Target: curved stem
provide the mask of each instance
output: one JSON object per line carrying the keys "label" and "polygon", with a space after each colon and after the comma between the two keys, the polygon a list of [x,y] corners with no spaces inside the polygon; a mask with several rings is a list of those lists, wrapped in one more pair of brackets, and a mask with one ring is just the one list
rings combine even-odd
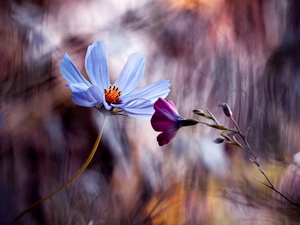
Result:
{"label": "curved stem", "polygon": [[95,154],[101,139],[103,133],[104,127],[106,120],[107,116],[104,116],[104,119],[100,130],[92,150],[89,155],[87,159],[80,169],[76,172],[74,176],[53,192],[36,202],[29,206],[21,212],[18,216],[14,218],[14,220],[9,223],[9,225],[12,224],[22,217],[24,215],[30,211],[35,207],[39,205],[55,195],[61,191],[69,185],[79,177],[84,171],[90,163],[93,158],[93,157]]}

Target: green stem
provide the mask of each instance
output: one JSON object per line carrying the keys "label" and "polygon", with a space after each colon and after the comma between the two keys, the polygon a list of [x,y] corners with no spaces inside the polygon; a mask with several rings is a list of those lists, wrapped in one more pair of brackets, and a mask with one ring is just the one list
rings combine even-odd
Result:
{"label": "green stem", "polygon": [[24,215],[30,211],[35,207],[39,205],[55,195],[59,192],[61,191],[69,185],[79,177],[84,171],[90,163],[93,158],[93,157],[95,154],[101,139],[103,133],[104,127],[106,120],[107,116],[104,116],[104,118],[101,129],[100,130],[95,143],[92,150],[87,159],[80,169],[76,172],[74,176],[57,189],[53,192],[36,202],[29,206],[21,212],[18,216],[14,218],[14,220],[9,223],[9,225],[12,224],[22,217]]}

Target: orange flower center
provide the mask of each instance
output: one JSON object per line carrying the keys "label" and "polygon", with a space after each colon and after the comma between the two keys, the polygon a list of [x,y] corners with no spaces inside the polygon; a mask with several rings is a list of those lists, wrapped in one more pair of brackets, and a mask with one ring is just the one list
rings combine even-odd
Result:
{"label": "orange flower center", "polygon": [[118,87],[114,85],[115,86],[111,86],[111,84],[108,90],[104,89],[105,97],[105,99],[108,104],[113,104],[111,103],[115,104],[120,103],[121,92],[118,88]]}

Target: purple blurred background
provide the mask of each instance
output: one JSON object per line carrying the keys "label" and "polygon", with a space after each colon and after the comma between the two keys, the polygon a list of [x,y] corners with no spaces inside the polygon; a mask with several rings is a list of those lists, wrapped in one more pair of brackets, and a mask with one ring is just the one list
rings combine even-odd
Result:
{"label": "purple blurred background", "polygon": [[[211,110],[223,125],[233,126],[217,105],[224,102],[229,104],[242,130],[251,127],[248,139],[259,158],[275,182],[284,192],[288,191],[292,198],[300,200],[297,158],[292,166],[294,155],[299,152],[300,106],[300,6],[296,0],[188,0],[101,1],[97,0],[40,0],[16,1],[3,0],[0,4],[0,72],[0,224],[7,224],[25,208],[54,190],[69,179],[83,164],[92,148],[102,121],[102,116],[96,109],[77,106],[72,103],[69,89],[65,87],[66,82],[60,73],[59,66],[63,53],[67,52],[84,74],[84,58],[87,46],[95,40],[103,40],[108,49],[109,72],[114,81],[131,52],[139,52],[146,58],[146,70],[142,85],[161,79],[169,79],[172,85],[168,98],[175,103],[181,115],[187,118],[199,118],[192,114],[192,109]],[[201,126],[181,129],[171,143],[161,148],[156,143],[157,132],[153,131],[149,122],[127,117],[109,117],[98,151],[91,164],[80,178],[63,191],[25,215],[14,224],[46,224],[220,224],[271,224],[297,224],[299,210],[282,203],[271,191],[252,179],[259,175],[243,150],[225,145],[217,145],[212,142],[220,132]]]}

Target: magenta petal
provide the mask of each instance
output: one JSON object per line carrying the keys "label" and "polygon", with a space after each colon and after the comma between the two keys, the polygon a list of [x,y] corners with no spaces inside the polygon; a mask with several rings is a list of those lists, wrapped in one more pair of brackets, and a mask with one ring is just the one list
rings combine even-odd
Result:
{"label": "magenta petal", "polygon": [[173,109],[172,110],[176,112],[178,115],[177,109],[175,105],[172,101],[168,100],[164,100],[166,101],[170,104],[168,105],[173,107]]}
{"label": "magenta petal", "polygon": [[151,124],[154,130],[157,131],[163,131],[169,129],[173,127],[177,127],[177,125],[176,121],[159,120],[156,120],[155,117],[152,117],[151,122]]}
{"label": "magenta petal", "polygon": [[160,111],[166,111],[170,113],[171,114],[173,114],[179,116],[179,115],[175,106],[173,102],[171,101],[160,98],[155,102],[154,107],[154,109],[159,112]]}
{"label": "magenta petal", "polygon": [[154,106],[155,112],[152,117],[151,119],[151,123],[154,130],[159,131],[163,131],[171,128],[174,127],[178,128],[179,126],[179,122],[183,119],[178,113],[174,104],[170,101],[160,98],[155,102]]}
{"label": "magenta petal", "polygon": [[178,130],[181,126],[181,122],[183,119],[178,113],[176,108],[173,102],[160,98],[155,102],[154,106],[155,112],[152,117],[151,120],[151,124],[154,130],[157,131],[162,131],[162,132],[159,136],[158,134],[157,140],[160,146],[162,146],[170,142],[175,136]]}
{"label": "magenta petal", "polygon": [[177,123],[177,122],[183,119],[179,114],[174,114],[170,112],[165,109],[158,109],[160,110],[155,110],[155,112],[153,116],[153,120],[162,120],[172,122],[175,126]]}
{"label": "magenta petal", "polygon": [[156,110],[151,119],[151,124],[154,130],[159,131],[163,131],[172,127],[177,127],[178,125],[178,121],[182,118],[175,115],[173,115],[169,113],[169,112],[165,110],[159,111]]}
{"label": "magenta petal", "polygon": [[173,102],[165,99],[159,98],[154,104],[155,113],[153,115],[151,119],[151,124],[154,130],[157,131],[162,131],[162,133],[157,136],[157,140],[160,146],[162,146],[170,142],[175,136],[178,130],[179,129],[183,126],[190,126],[194,125],[198,123],[198,121],[193,119],[185,119],[180,116]]}
{"label": "magenta petal", "polygon": [[176,135],[178,130],[178,128],[172,128],[170,129],[169,129],[163,132],[157,136],[157,139],[159,146],[162,146],[169,143]]}

